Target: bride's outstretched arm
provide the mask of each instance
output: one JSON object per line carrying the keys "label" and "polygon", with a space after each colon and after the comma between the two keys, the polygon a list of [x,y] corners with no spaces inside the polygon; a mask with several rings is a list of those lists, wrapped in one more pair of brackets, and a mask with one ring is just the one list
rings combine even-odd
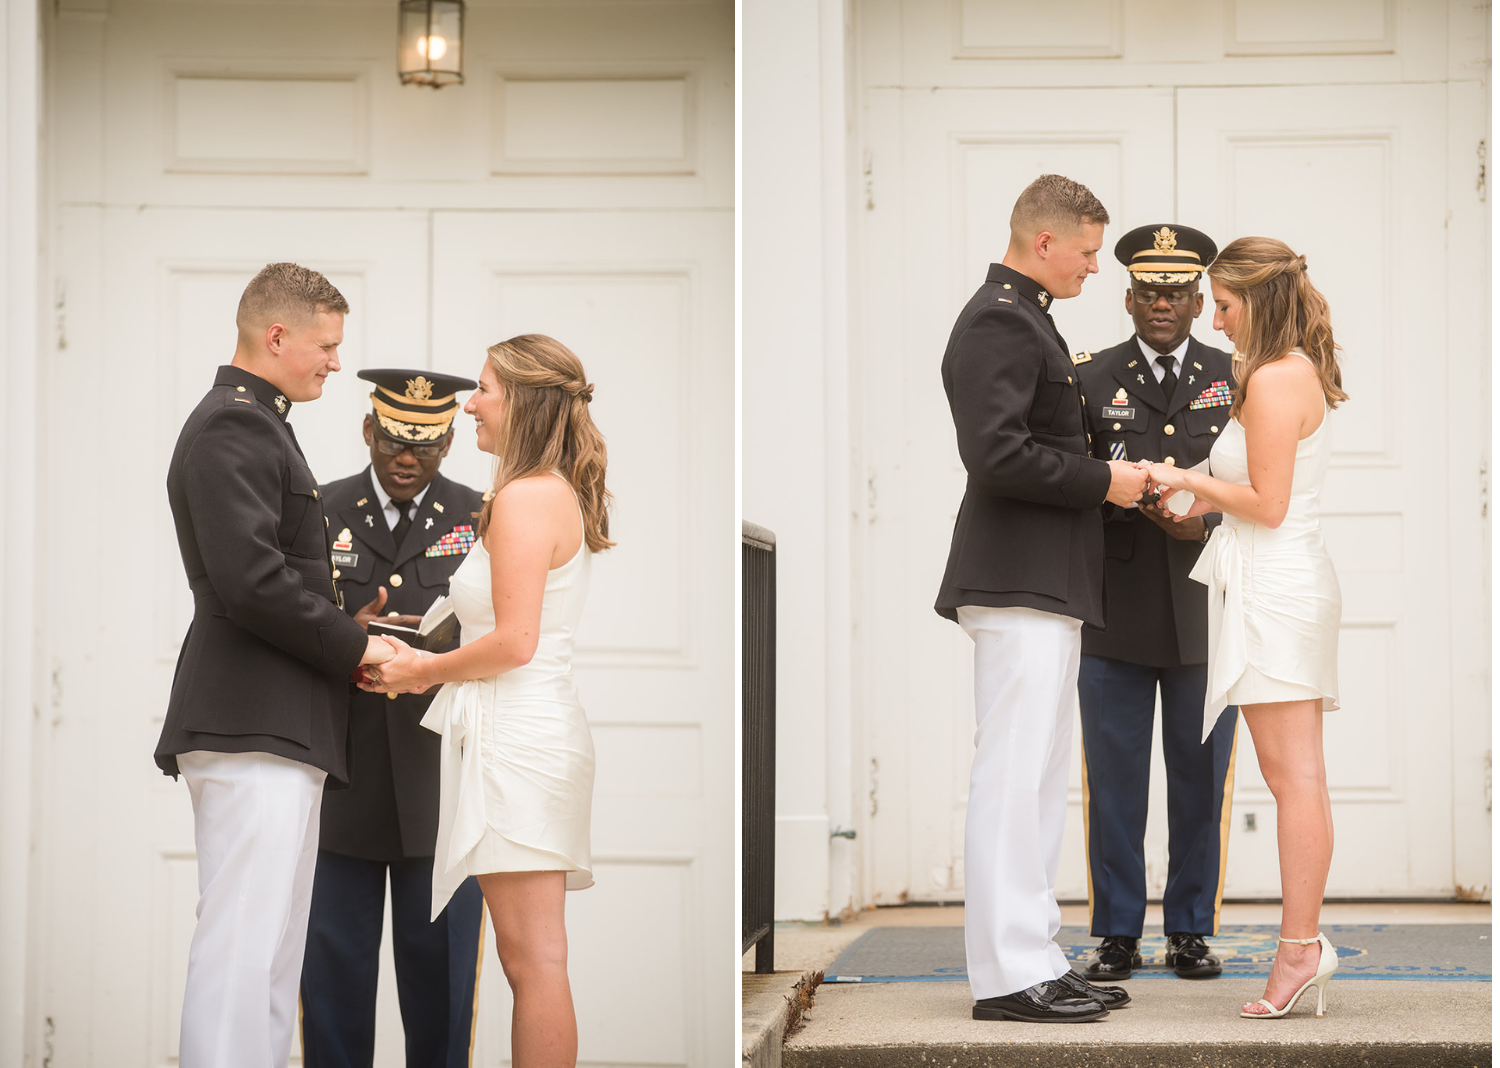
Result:
{"label": "bride's outstretched arm", "polygon": [[1284,521],[1289,504],[1297,444],[1309,419],[1314,430],[1322,416],[1322,388],[1303,360],[1283,360],[1262,366],[1246,384],[1244,403],[1239,418],[1245,433],[1250,485],[1222,481],[1200,471],[1153,464],[1150,471],[1154,483],[1172,490],[1186,489],[1199,498],[1187,515],[1202,514],[1200,502],[1232,516],[1274,529]]}

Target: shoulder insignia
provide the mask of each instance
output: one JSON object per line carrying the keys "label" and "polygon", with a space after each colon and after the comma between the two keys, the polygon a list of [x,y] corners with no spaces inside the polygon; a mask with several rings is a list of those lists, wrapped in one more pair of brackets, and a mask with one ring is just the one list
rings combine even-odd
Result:
{"label": "shoulder insignia", "polygon": [[997,302],[1012,304],[1013,302],[1011,299],[1004,297],[997,298]]}
{"label": "shoulder insignia", "polygon": [[1075,366],[1092,361],[1092,353],[1086,350],[1072,355],[1072,361]]}
{"label": "shoulder insignia", "polygon": [[253,402],[246,398],[240,397],[231,397],[233,401],[245,403],[249,404]]}

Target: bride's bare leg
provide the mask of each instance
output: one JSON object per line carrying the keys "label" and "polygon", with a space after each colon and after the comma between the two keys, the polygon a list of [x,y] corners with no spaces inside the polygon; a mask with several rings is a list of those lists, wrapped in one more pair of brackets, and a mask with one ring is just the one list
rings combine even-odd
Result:
{"label": "bride's bare leg", "polygon": [[495,932],[498,956],[514,997],[512,1033],[512,1063],[515,1068],[573,1068],[577,1058],[577,1030],[567,971],[567,942],[564,924],[565,873],[559,871],[494,873],[478,876]]}
{"label": "bride's bare leg", "polygon": [[[1319,916],[1332,855],[1333,827],[1323,750],[1323,719],[1319,702],[1310,700],[1243,706],[1241,712],[1250,730],[1263,776],[1276,801],[1278,846],[1283,904],[1281,935],[1287,938],[1313,938],[1319,931]],[[1279,1008],[1318,970],[1320,946],[1280,943],[1264,997]],[[1264,1006],[1248,1005],[1247,1011],[1265,1013]]]}

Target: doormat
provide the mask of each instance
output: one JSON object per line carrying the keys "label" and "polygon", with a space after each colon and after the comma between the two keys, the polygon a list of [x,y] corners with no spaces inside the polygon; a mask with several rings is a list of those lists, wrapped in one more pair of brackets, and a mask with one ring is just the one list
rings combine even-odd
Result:
{"label": "doormat", "polygon": [[[1491,981],[1491,926],[1486,924],[1427,925],[1423,924],[1392,925],[1328,925],[1322,929],[1339,953],[1340,967],[1334,979]],[[963,928],[959,927],[891,927],[873,928],[851,943],[825,971],[825,983],[967,981]],[[1208,940],[1211,952],[1223,961],[1225,976],[1266,978],[1276,951],[1278,927],[1266,926],[1222,926],[1219,935]],[[1174,972],[1164,962],[1166,943],[1161,928],[1147,928],[1140,949],[1146,967],[1133,971],[1133,978],[1174,977]],[[1080,972],[1100,939],[1090,936],[1086,927],[1062,927],[1056,940],[1075,970]]]}

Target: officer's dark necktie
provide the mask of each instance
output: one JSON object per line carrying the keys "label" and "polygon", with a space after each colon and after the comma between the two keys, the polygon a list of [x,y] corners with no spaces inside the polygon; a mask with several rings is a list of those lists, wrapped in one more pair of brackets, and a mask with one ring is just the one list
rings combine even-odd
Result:
{"label": "officer's dark necktie", "polygon": [[1160,383],[1167,402],[1171,402],[1177,383],[1178,377],[1173,368],[1174,358],[1169,355],[1157,357],[1155,361],[1164,369],[1164,375]]}
{"label": "officer's dark necktie", "polygon": [[392,501],[398,511],[398,520],[392,532],[396,546],[399,550],[412,523],[413,501]]}

